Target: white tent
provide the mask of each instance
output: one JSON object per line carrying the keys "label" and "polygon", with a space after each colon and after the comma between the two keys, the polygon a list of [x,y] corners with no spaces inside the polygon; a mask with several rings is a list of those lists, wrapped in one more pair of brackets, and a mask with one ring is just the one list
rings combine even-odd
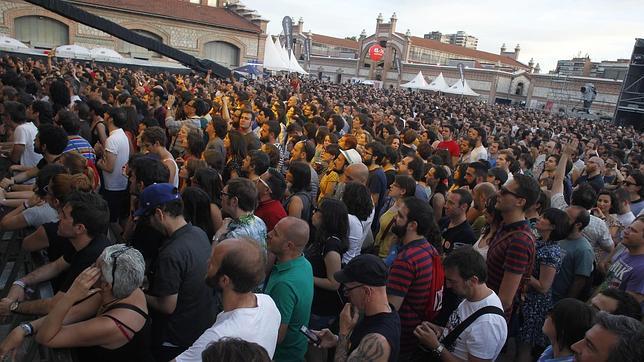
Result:
{"label": "white tent", "polygon": [[413,89],[418,89],[427,90],[429,86],[427,82],[426,82],[422,73],[422,71],[419,71],[419,72],[412,80],[407,83],[401,85],[401,87],[403,87]]}
{"label": "white tent", "polygon": [[16,39],[10,37],[4,36],[0,36],[0,49],[8,51],[23,50],[28,49],[29,47],[23,43]]}
{"label": "white tent", "polygon": [[283,64],[286,68],[286,70],[290,70],[290,61],[288,55],[285,48],[283,47],[282,46],[280,41],[277,37],[275,44],[275,46],[281,59]]}
{"label": "white tent", "polygon": [[288,70],[288,66],[283,62],[281,55],[276,46],[273,42],[271,36],[269,35],[266,40],[265,45],[264,59],[263,63],[263,67],[267,69],[277,71],[281,71]]}
{"label": "white tent", "polygon": [[94,60],[114,62],[122,61],[124,59],[119,53],[112,49],[99,47],[100,48],[94,48],[90,50],[91,55]]}
{"label": "white tent", "polygon": [[433,81],[429,84],[428,89],[433,91],[440,92],[445,92],[449,87],[449,86],[446,82],[441,72]]}
{"label": "white tent", "polygon": [[479,96],[479,94],[473,91],[469,86],[465,80],[461,81],[460,78],[455,84],[448,88],[445,92],[446,93],[458,95],[473,96]]}
{"label": "white tent", "polygon": [[56,51],[56,56],[66,58],[72,58],[91,59],[92,55],[89,49],[78,45],[64,45],[56,48],[55,53]]}
{"label": "white tent", "polygon": [[292,50],[291,49],[291,54],[289,67],[291,72],[295,72],[306,75],[308,74],[300,65],[295,56]]}

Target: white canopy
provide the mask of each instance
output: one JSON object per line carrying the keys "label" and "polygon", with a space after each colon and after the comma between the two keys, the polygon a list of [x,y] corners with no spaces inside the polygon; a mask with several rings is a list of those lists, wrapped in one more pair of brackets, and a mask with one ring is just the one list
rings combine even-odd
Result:
{"label": "white canopy", "polygon": [[457,82],[446,90],[445,89],[445,93],[460,95],[471,96],[479,96],[479,94],[473,91],[469,86],[465,80],[461,81],[460,78]]}
{"label": "white canopy", "polygon": [[271,36],[269,35],[266,40],[265,45],[264,59],[263,63],[263,67],[270,70],[279,71],[287,71],[289,67],[285,65],[283,61],[280,53],[276,46],[273,42]]}
{"label": "white canopy", "polygon": [[92,55],[89,49],[78,45],[64,45],[56,48],[55,53],[56,51],[56,56],[60,57],[69,58],[76,58],[91,59]]}
{"label": "white canopy", "polygon": [[421,70],[412,80],[407,83],[401,85],[401,87],[409,88],[412,89],[420,89],[425,90],[429,89],[429,85],[425,80]]}
{"label": "white canopy", "polygon": [[124,59],[119,53],[112,49],[99,47],[100,48],[94,48],[90,50],[91,55],[93,59],[97,60],[112,61],[119,61]]}
{"label": "white canopy", "polygon": [[10,37],[4,36],[0,36],[0,49],[5,50],[12,51],[10,50],[28,49],[28,46],[16,39]]}
{"label": "white canopy", "polygon": [[295,72],[306,75],[308,74],[300,65],[295,56],[292,50],[291,49],[291,54],[289,66],[291,72]]}
{"label": "white canopy", "polygon": [[433,91],[440,92],[445,92],[449,87],[449,86],[446,82],[441,72],[433,81],[429,84],[428,89]]}
{"label": "white canopy", "polygon": [[302,74],[308,74],[300,65],[294,55],[292,49],[290,59],[286,49],[282,47],[279,38],[273,44],[271,37],[268,35],[265,46],[264,62],[263,67],[270,70],[296,72]]}

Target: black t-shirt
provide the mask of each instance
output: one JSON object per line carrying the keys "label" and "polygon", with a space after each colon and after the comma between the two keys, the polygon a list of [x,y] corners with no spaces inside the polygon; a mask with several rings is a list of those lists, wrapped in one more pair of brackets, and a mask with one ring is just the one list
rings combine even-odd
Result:
{"label": "black t-shirt", "polygon": [[153,227],[149,225],[149,223],[142,221],[136,223],[132,238],[131,246],[141,252],[146,262],[146,270],[149,268],[151,261],[156,259],[158,255],[159,249],[165,238],[163,234]]}
{"label": "black t-shirt", "polygon": [[189,348],[201,334],[214,323],[217,307],[215,301],[213,290],[205,285],[204,278],[207,271],[207,265],[211,250],[211,245],[204,231],[188,223],[177,230],[164,242],[159,251],[158,257],[152,263],[148,277],[150,284],[148,294],[158,297],[162,297],[177,294],[178,299],[174,312],[170,315],[165,315],[150,309],[153,322],[153,349],[165,342],[184,348]]}
{"label": "black t-shirt", "polygon": [[[305,255],[312,267],[314,277],[323,278],[327,278],[327,271],[324,259],[327,254],[332,251],[337,252],[340,256],[347,250],[342,248],[340,241],[337,237],[329,237],[324,245],[320,245],[320,243],[313,243],[306,251]],[[314,286],[314,294],[311,313],[320,316],[338,316],[344,305],[344,301],[341,297],[340,291],[332,291]]]}
{"label": "black t-shirt", "polygon": [[471,226],[467,221],[465,221],[454,227],[448,228],[450,221],[448,217],[444,217],[438,222],[441,229],[441,233],[444,240],[443,245],[444,250],[447,254],[452,251],[456,245],[457,248],[464,245],[473,245],[477,239]]}
{"label": "black t-shirt", "polygon": [[[52,222],[50,223],[46,223],[42,225],[47,237],[49,245],[47,248],[47,255],[50,261],[56,260],[65,254],[66,251],[72,249],[73,252],[73,247],[68,238],[65,238],[58,235],[57,231],[59,222]],[[58,292],[65,278],[65,273],[63,273],[51,280],[54,293]]]}
{"label": "black t-shirt", "polygon": [[350,337],[350,353],[358,347],[362,339],[367,335],[373,333],[377,333],[385,337],[389,343],[390,347],[390,354],[389,361],[394,362],[398,360],[400,341],[401,329],[399,316],[394,307],[390,305],[392,311],[389,313],[381,313],[370,316],[365,316],[362,321],[357,324]]}
{"label": "black t-shirt", "polygon": [[65,292],[70,287],[77,276],[87,268],[96,262],[97,259],[106,247],[112,245],[105,235],[99,234],[84,248],[78,251],[72,247],[66,247],[63,257],[65,262],[70,263],[70,267],[65,273],[65,275],[62,279],[59,290]]}
{"label": "black t-shirt", "polygon": [[374,219],[371,226],[375,236],[379,229],[379,217],[387,195],[387,179],[385,174],[382,168],[378,167],[379,168],[369,171],[369,175],[367,185],[369,189],[371,194],[378,194],[379,196],[378,201],[376,205],[374,205],[375,209]]}

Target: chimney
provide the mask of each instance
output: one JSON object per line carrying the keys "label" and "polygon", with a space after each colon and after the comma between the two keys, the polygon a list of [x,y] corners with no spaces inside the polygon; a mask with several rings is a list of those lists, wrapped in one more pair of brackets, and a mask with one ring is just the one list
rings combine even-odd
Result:
{"label": "chimney", "polygon": [[394,12],[391,17],[390,20],[391,28],[391,32],[394,33],[395,33],[396,29],[397,17],[396,13]]}
{"label": "chimney", "polygon": [[500,55],[504,55],[502,54],[506,52],[506,47],[505,43],[503,43],[500,50]]}
{"label": "chimney", "polygon": [[518,60],[520,52],[521,48],[520,50],[520,46],[521,45],[517,44],[514,50],[515,50],[514,53],[514,59],[517,60]]}
{"label": "chimney", "polygon": [[377,20],[377,24],[381,24],[383,22],[383,18],[382,13],[379,13],[379,14],[376,20]]}

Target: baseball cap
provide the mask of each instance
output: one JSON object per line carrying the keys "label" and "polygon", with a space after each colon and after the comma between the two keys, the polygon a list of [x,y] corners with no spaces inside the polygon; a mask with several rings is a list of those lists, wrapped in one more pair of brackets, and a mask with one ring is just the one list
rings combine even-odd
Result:
{"label": "baseball cap", "polygon": [[347,162],[347,164],[352,165],[350,164],[362,163],[362,159],[359,153],[354,149],[351,149],[347,150],[340,150],[340,151],[345,158]]}
{"label": "baseball cap", "polygon": [[605,164],[604,160],[600,157],[594,156],[589,159],[589,162],[593,162],[597,164],[599,167],[603,169],[605,165]]}
{"label": "baseball cap", "polygon": [[151,185],[150,185],[144,189],[139,198],[139,208],[134,212],[134,216],[139,217],[149,212],[158,206],[181,198],[177,189],[173,184],[167,183],[156,183]]}
{"label": "baseball cap", "polygon": [[334,279],[340,283],[357,282],[365,285],[378,287],[386,285],[387,277],[387,267],[379,257],[369,254],[363,254],[353,258],[343,269],[335,273],[334,274]]}

